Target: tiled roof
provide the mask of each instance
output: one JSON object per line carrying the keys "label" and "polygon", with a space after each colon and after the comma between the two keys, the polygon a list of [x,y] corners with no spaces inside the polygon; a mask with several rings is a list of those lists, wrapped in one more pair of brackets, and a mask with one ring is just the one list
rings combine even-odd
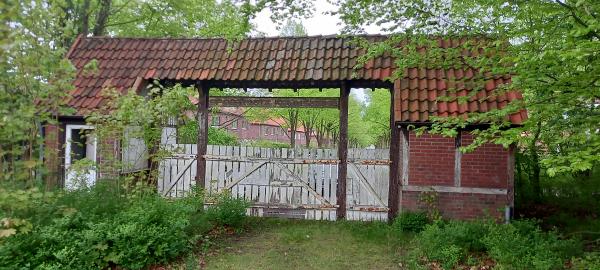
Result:
{"label": "tiled roof", "polygon": [[[392,57],[386,55],[370,60],[361,67],[356,67],[360,56],[364,54],[365,50],[354,45],[351,38],[345,38],[330,36],[307,37],[251,38],[235,42],[222,39],[163,39],[141,38],[79,37],[66,55],[78,70],[74,84],[75,88],[67,105],[77,109],[77,115],[85,115],[101,106],[108,101],[101,95],[102,88],[113,87],[122,91],[132,88],[138,90],[144,82],[152,79],[171,80],[258,81],[283,82],[306,81],[383,81],[392,74],[394,65]],[[460,115],[470,112],[484,111],[490,108],[504,106],[505,102],[521,96],[517,94],[512,94],[482,103],[461,105],[445,102],[436,102],[435,98],[445,94],[447,77],[451,71],[420,72],[414,68],[407,71],[407,78],[396,83],[396,114],[399,120],[412,122],[427,121],[431,115]],[[490,81],[486,88],[496,89],[497,84],[507,81],[507,77]],[[97,60],[97,72],[91,72],[83,68],[93,60]],[[527,116],[524,113],[510,119],[518,125]],[[457,42],[445,40],[438,40],[442,46],[454,46]],[[385,39],[385,36],[366,36],[367,40],[378,41]]]}
{"label": "tiled roof", "polygon": [[[496,91],[499,86],[510,83],[510,76],[496,76],[485,81],[483,88],[478,90],[476,94],[464,101],[459,101],[458,97],[467,97],[472,89],[468,87],[466,82],[473,78],[474,70],[470,69],[424,69],[410,68],[403,79],[396,81],[394,86],[395,104],[394,110],[395,118],[405,122],[428,122],[431,116],[442,117],[458,117],[467,118],[469,113],[481,113],[496,109],[504,108],[509,102],[523,98],[521,93],[517,91]],[[508,116],[509,120],[514,124],[522,124],[527,118],[526,110],[521,110]]]}

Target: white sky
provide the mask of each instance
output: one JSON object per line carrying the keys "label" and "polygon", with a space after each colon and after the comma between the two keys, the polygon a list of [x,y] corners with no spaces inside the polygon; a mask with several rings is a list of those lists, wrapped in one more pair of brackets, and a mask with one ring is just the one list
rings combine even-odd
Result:
{"label": "white sky", "polygon": [[[342,27],[340,17],[326,14],[324,13],[337,10],[337,7],[326,0],[315,0],[315,12],[313,13],[313,17],[305,19],[301,22],[307,30],[307,34],[312,36],[317,35],[332,35],[339,34]],[[277,25],[271,21],[270,17],[271,13],[269,10],[262,10],[252,22],[256,27],[256,31],[265,33],[268,36],[277,36],[279,32],[277,29]],[[368,34],[377,34],[382,32],[375,26],[373,27],[368,27],[365,29]]]}

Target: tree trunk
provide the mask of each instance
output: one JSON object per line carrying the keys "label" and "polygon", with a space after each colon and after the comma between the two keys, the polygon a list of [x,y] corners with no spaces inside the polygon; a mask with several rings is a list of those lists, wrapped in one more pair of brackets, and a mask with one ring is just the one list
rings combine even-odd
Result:
{"label": "tree trunk", "polygon": [[306,129],[305,127],[305,133],[304,131],[305,139],[305,146],[306,148],[310,148],[311,136],[311,129]]}
{"label": "tree trunk", "polygon": [[540,202],[541,198],[540,174],[541,169],[539,162],[539,156],[537,144],[541,131],[541,121],[538,121],[536,129],[529,148],[530,155],[531,161],[531,166],[532,173],[530,181],[532,185],[534,198],[533,198],[535,202]]}
{"label": "tree trunk", "polygon": [[295,148],[295,144],[296,140],[295,139],[296,135],[296,131],[295,128],[291,128],[290,133],[290,148]]}
{"label": "tree trunk", "polygon": [[291,148],[295,148],[296,144],[296,133],[298,125],[298,110],[290,110],[288,115],[289,117],[290,135],[290,146]]}
{"label": "tree trunk", "polygon": [[96,17],[96,22],[93,29],[93,36],[99,36],[105,34],[106,24],[107,24],[109,15],[110,15],[110,11],[112,0],[101,0],[100,3],[100,8],[98,13]]}
{"label": "tree trunk", "polygon": [[82,7],[79,13],[79,19],[81,23],[79,32],[84,36],[87,36],[89,32],[89,9],[91,0],[84,0]]}

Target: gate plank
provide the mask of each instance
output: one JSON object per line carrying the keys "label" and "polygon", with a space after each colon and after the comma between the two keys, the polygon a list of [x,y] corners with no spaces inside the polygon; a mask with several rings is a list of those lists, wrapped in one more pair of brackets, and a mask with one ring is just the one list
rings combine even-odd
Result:
{"label": "gate plank", "polygon": [[235,185],[239,183],[239,182],[243,180],[250,175],[255,171],[260,168],[264,165],[268,163],[266,162],[261,162],[253,167],[239,178],[231,182],[224,188],[225,190],[230,189]]}
{"label": "gate plank", "polygon": [[300,178],[291,171],[279,163],[274,163],[288,173],[288,176],[290,176],[296,180],[296,182],[297,182],[303,186],[308,189],[308,191],[320,201],[323,205],[331,207],[332,205],[324,198],[319,194],[316,192],[311,188]]}
{"label": "gate plank", "polygon": [[359,182],[364,186],[371,195],[377,202],[379,205],[385,207],[385,205],[381,198],[380,198],[363,174],[362,174],[354,163],[349,163],[352,165],[350,166],[349,166],[354,172],[358,181]]}

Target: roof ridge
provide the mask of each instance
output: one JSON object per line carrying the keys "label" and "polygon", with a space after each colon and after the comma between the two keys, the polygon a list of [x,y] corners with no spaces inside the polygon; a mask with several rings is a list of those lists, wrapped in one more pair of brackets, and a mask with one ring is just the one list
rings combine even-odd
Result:
{"label": "roof ridge", "polygon": [[[390,35],[376,34],[353,35],[335,34],[329,35],[318,35],[296,36],[283,36],[261,37],[244,37],[239,40],[251,40],[274,39],[291,39],[314,38],[341,38],[364,37],[387,37]],[[90,36],[81,38],[88,39],[111,39],[134,40],[228,40],[227,38],[219,37],[132,37],[110,36]],[[237,39],[232,39],[230,40],[234,41]]]}

